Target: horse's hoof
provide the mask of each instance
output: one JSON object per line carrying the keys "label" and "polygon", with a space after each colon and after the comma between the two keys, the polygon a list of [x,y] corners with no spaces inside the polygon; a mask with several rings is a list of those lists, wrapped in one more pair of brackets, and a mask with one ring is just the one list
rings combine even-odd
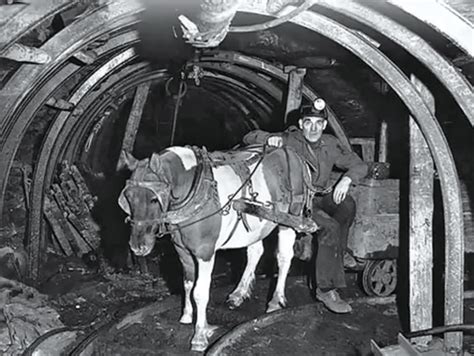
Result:
{"label": "horse's hoof", "polygon": [[191,351],[200,352],[204,352],[206,349],[208,345],[209,344],[198,342],[200,343],[191,343]]}
{"label": "horse's hoof", "polygon": [[185,315],[187,314],[183,315],[182,316],[179,321],[182,324],[187,324],[185,325],[192,324],[192,316],[190,315]]}
{"label": "horse's hoof", "polygon": [[236,299],[227,299],[226,303],[227,305],[230,310],[234,310],[241,306],[242,302],[239,303]]}
{"label": "horse's hoof", "polygon": [[278,304],[274,305],[269,305],[267,308],[266,313],[269,313],[277,311],[282,309],[282,307]]}
{"label": "horse's hoof", "polygon": [[280,310],[286,307],[286,302],[281,301],[283,302],[273,303],[269,303],[269,304],[267,308],[266,313],[269,313]]}

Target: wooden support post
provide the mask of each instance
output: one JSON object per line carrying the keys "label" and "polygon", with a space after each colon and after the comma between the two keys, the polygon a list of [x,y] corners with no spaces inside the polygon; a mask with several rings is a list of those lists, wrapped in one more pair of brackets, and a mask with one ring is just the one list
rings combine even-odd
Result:
{"label": "wooden support post", "polygon": [[[414,331],[432,327],[433,292],[432,275],[433,260],[432,237],[432,223],[434,207],[433,194],[434,164],[428,146],[422,133],[414,118],[410,116],[409,121],[410,137],[409,141],[410,147],[409,182],[409,300],[410,310],[410,329]],[[411,80],[430,107],[434,112],[434,98],[428,90],[413,74]],[[417,344],[426,346],[431,339],[430,335],[411,340]]]}
{"label": "wooden support post", "polygon": [[[145,82],[137,87],[134,98],[131,110],[127,124],[122,144],[122,151],[132,152],[135,142],[136,137],[143,112],[150,88],[152,82]],[[148,270],[146,261],[144,257],[137,257],[138,262],[141,268],[142,272],[146,273]],[[120,158],[117,164],[117,170],[121,169],[123,165]]]}
{"label": "wooden support post", "polygon": [[[148,95],[151,83],[149,81],[138,86],[136,90],[132,106],[129,117],[127,123],[124,136],[122,143],[122,151],[132,152],[135,142],[136,137],[144,108]],[[119,158],[117,165],[117,170],[122,169],[122,163]]]}
{"label": "wooden support post", "polygon": [[378,158],[378,162],[387,162],[387,149],[388,145],[387,128],[387,124],[386,120],[381,122],[380,130],[379,143]]}
{"label": "wooden support post", "polygon": [[288,114],[293,111],[299,108],[301,104],[302,98],[302,93],[304,82],[304,77],[306,73],[306,69],[290,67],[286,69],[289,71],[288,82],[288,92],[286,106],[284,122],[285,126],[288,122]]}

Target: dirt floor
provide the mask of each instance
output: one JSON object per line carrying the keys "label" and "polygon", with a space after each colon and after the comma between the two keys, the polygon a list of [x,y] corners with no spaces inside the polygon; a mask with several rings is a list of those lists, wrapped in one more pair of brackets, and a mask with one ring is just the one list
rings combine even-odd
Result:
{"label": "dirt floor", "polygon": [[[69,260],[61,264],[61,270],[42,284],[42,292],[49,294],[65,325],[80,331],[77,341],[68,349],[69,354],[77,355],[88,346],[94,355],[194,355],[189,350],[193,326],[178,324],[181,308],[181,294],[175,283],[133,271],[100,275]],[[347,273],[348,288],[344,289],[343,296],[351,301],[354,311],[347,315],[337,315],[328,311],[312,297],[299,264],[293,266],[287,285],[287,295],[289,306],[296,307],[268,326],[250,329],[223,350],[223,355],[370,355],[370,341],[374,340],[379,346],[397,345],[397,334],[401,329],[397,303],[394,297],[383,303],[371,303],[360,288],[357,273]],[[268,298],[273,289],[273,279],[263,274],[258,275],[252,298],[236,310],[229,310],[224,301],[232,290],[236,280],[228,270],[230,264],[221,255],[215,271],[208,312],[209,323],[221,326],[211,340],[211,345],[236,326],[263,315]],[[466,300],[466,323],[474,323],[474,300]],[[474,340],[470,336],[465,337],[466,350],[474,349]],[[139,318],[134,317],[132,311],[142,311]]]}
{"label": "dirt floor", "polygon": [[[162,279],[140,274],[136,272],[100,276],[68,261],[66,267],[43,283],[42,290],[51,296],[64,324],[82,331],[78,340],[68,351],[73,353],[85,347],[84,339],[96,338],[93,346],[95,355],[188,355],[193,326],[178,324],[181,308],[181,296],[178,289],[170,292],[169,284]],[[309,312],[289,313],[288,319],[244,336],[241,341],[226,350],[227,355],[269,355],[302,354],[325,354],[366,355],[369,351],[370,340],[374,338],[380,346],[395,343],[397,333],[400,328],[395,303],[376,305],[354,302],[354,313],[342,316],[331,313],[315,301],[308,289],[306,279],[298,268],[294,268],[287,282],[287,296],[290,307],[310,305]],[[224,301],[234,286],[230,273],[224,273],[227,265],[222,259],[216,268],[208,311],[209,322],[220,327],[211,340],[211,344],[235,326],[264,314],[267,300],[273,289],[273,279],[261,274],[256,281],[252,298],[236,310],[229,310]],[[347,273],[349,287],[344,292],[346,298],[355,300],[365,295],[359,288],[356,273]],[[114,327],[128,313],[147,306],[144,316],[138,321],[118,330]]]}
{"label": "dirt floor", "polygon": [[[252,329],[234,344],[224,350],[226,355],[316,355],[320,354],[337,355],[367,355],[370,351],[370,340],[375,339],[381,346],[395,342],[399,326],[395,302],[384,305],[369,305],[365,303],[354,303],[354,312],[350,315],[336,315],[328,311],[319,303],[314,302],[303,280],[299,277],[291,277],[288,282],[287,295],[292,307],[311,303],[311,307],[295,313],[288,313],[288,317],[268,327],[256,330]],[[98,355],[188,355],[193,326],[180,325],[177,321],[180,315],[179,298],[176,298],[176,306],[164,311],[151,312],[142,323],[133,325],[123,331],[106,335],[96,343],[96,351]],[[213,290],[208,315],[210,323],[222,326],[210,342],[217,339],[235,325],[257,317],[264,312],[269,284],[267,280],[262,279],[257,282],[252,299],[246,302],[240,309],[231,311],[225,306],[225,298],[232,288],[222,287]]]}

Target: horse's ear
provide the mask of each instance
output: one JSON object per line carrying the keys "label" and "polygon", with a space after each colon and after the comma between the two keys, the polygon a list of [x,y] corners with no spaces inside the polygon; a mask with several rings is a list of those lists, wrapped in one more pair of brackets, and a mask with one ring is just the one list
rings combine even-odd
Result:
{"label": "horse's ear", "polygon": [[137,159],[130,153],[128,151],[122,150],[120,154],[120,155],[117,166],[117,171],[121,170],[126,168],[127,169],[131,171],[135,170],[138,164],[139,160]]}
{"label": "horse's ear", "polygon": [[151,169],[157,174],[161,173],[160,172],[160,165],[161,167],[160,157],[158,153],[153,153],[150,159],[149,164]]}

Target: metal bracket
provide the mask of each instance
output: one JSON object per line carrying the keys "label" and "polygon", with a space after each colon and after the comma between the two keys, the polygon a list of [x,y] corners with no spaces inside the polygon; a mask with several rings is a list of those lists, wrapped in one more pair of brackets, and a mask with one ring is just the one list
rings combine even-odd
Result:
{"label": "metal bracket", "polygon": [[441,356],[446,355],[443,351],[434,349],[430,349],[425,351],[419,351],[415,346],[410,343],[410,341],[401,334],[399,334],[398,339],[399,345],[389,346],[384,348],[380,348],[374,340],[371,340],[371,350],[375,356]]}

